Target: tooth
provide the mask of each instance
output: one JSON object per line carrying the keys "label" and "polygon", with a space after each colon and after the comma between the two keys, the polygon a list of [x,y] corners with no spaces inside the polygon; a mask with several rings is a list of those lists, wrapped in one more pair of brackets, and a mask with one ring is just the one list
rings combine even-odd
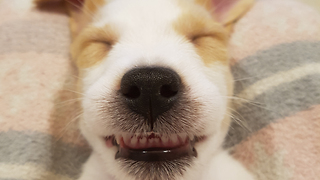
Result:
{"label": "tooth", "polygon": [[181,143],[185,143],[187,138],[187,134],[186,133],[183,133],[179,134],[180,141]]}
{"label": "tooth", "polygon": [[138,140],[136,135],[134,135],[131,139],[131,145],[136,145]]}
{"label": "tooth", "polygon": [[122,135],[116,135],[116,141],[118,145],[120,144],[121,136]]}
{"label": "tooth", "polygon": [[174,135],[171,135],[171,140],[173,144],[178,144],[178,136],[176,134],[172,134]]}
{"label": "tooth", "polygon": [[160,140],[157,136],[156,138],[153,138],[154,142],[157,144],[158,144]]}
{"label": "tooth", "polygon": [[163,143],[163,144],[167,144],[169,139],[168,140],[168,136],[167,135],[163,135],[161,138],[161,139]]}
{"label": "tooth", "polygon": [[147,139],[144,135],[144,137],[141,137],[143,138],[139,140],[141,141],[138,141],[142,144],[141,145],[145,146],[147,141]]}
{"label": "tooth", "polygon": [[129,144],[131,137],[132,136],[128,133],[125,133],[123,136],[124,142],[125,144]]}

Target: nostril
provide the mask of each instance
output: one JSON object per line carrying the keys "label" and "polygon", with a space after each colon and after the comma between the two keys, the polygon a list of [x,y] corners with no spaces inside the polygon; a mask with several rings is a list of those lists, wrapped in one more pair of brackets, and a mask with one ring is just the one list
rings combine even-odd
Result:
{"label": "nostril", "polygon": [[140,91],[138,87],[136,86],[130,86],[126,91],[122,90],[122,94],[127,98],[130,99],[136,99],[140,97]]}
{"label": "nostril", "polygon": [[158,116],[168,111],[172,108],[179,98],[182,93],[182,85],[180,77],[176,72],[170,69],[161,67],[142,67],[132,69],[125,73],[122,78],[120,84],[120,88],[121,100],[125,106],[126,105],[128,109],[140,115],[144,116],[146,123],[150,124],[150,128],[153,129],[153,124],[158,120]]}
{"label": "nostril", "polygon": [[179,91],[175,90],[175,88],[169,85],[165,85],[161,86],[160,90],[160,94],[162,97],[169,98],[174,97],[178,92]]}

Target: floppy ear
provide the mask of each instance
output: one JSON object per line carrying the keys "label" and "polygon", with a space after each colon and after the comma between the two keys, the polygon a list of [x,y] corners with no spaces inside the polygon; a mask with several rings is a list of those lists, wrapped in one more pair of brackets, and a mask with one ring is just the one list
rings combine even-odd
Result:
{"label": "floppy ear", "polygon": [[196,0],[196,2],[200,4],[205,6],[212,14],[216,19],[218,21],[223,24],[226,28],[227,30],[231,31],[234,24],[251,8],[254,3],[255,0]]}
{"label": "floppy ear", "polygon": [[[64,10],[70,17],[70,29],[72,37],[73,39],[78,33],[79,25],[78,20],[82,18],[79,17],[82,16],[82,12],[84,1],[85,0],[34,0],[34,2],[38,8],[44,11],[51,11]],[[89,1],[91,0],[87,0]]]}
{"label": "floppy ear", "polygon": [[91,22],[95,12],[99,6],[103,4],[106,0],[34,0],[35,3],[41,8],[45,7],[46,10],[50,10],[50,8],[53,3],[56,4],[63,4],[62,8],[66,8],[70,17],[70,29],[72,37],[73,40],[85,26],[90,22]]}

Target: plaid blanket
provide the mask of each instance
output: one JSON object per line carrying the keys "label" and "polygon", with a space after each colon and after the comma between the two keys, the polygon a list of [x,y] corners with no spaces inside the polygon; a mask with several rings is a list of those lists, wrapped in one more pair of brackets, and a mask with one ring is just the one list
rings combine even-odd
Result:
{"label": "plaid blanket", "polygon": [[294,1],[286,0],[260,0],[237,25],[230,44],[231,55],[234,60],[231,67],[235,78],[234,119],[224,146],[232,150],[234,156],[245,164],[255,175],[257,180],[316,180],[320,178],[320,77],[320,16],[314,10]]}
{"label": "plaid blanket", "polygon": [[[233,122],[225,142],[224,146],[255,175],[257,180],[315,180],[320,178],[320,17],[314,10],[302,4],[288,0],[260,0],[237,24],[230,43],[230,54],[233,60],[231,66],[235,79],[235,93],[233,111]],[[30,0],[0,0],[0,180],[73,180],[78,176],[82,166],[91,151],[77,130],[77,120],[80,113],[75,85],[77,78],[77,71],[69,59],[70,38],[67,14],[60,8],[44,11],[34,8]]]}
{"label": "plaid blanket", "polygon": [[76,119],[80,111],[77,105],[77,99],[75,85],[77,78],[77,73],[69,58],[69,50],[70,40],[68,16],[58,7],[48,11],[37,10],[32,4],[32,0],[1,0],[0,5],[0,103],[0,180],[73,180],[79,173],[82,165],[88,157],[90,151],[78,131]]}

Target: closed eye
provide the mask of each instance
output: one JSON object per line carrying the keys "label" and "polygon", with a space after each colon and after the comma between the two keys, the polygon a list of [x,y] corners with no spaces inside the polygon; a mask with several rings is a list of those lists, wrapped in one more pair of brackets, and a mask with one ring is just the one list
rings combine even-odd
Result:
{"label": "closed eye", "polygon": [[113,29],[108,26],[107,26],[103,28],[101,28],[91,27],[86,29],[82,32],[80,34],[75,40],[72,46],[72,54],[73,58],[76,62],[79,68],[87,68],[97,64],[103,60],[108,54],[116,42],[118,38],[116,37],[118,37],[116,33]]}
{"label": "closed eye", "polygon": [[203,39],[206,38],[215,38],[215,36],[211,34],[199,34],[201,35],[196,35],[192,36],[189,38],[192,43],[196,45],[197,43],[198,42]]}

